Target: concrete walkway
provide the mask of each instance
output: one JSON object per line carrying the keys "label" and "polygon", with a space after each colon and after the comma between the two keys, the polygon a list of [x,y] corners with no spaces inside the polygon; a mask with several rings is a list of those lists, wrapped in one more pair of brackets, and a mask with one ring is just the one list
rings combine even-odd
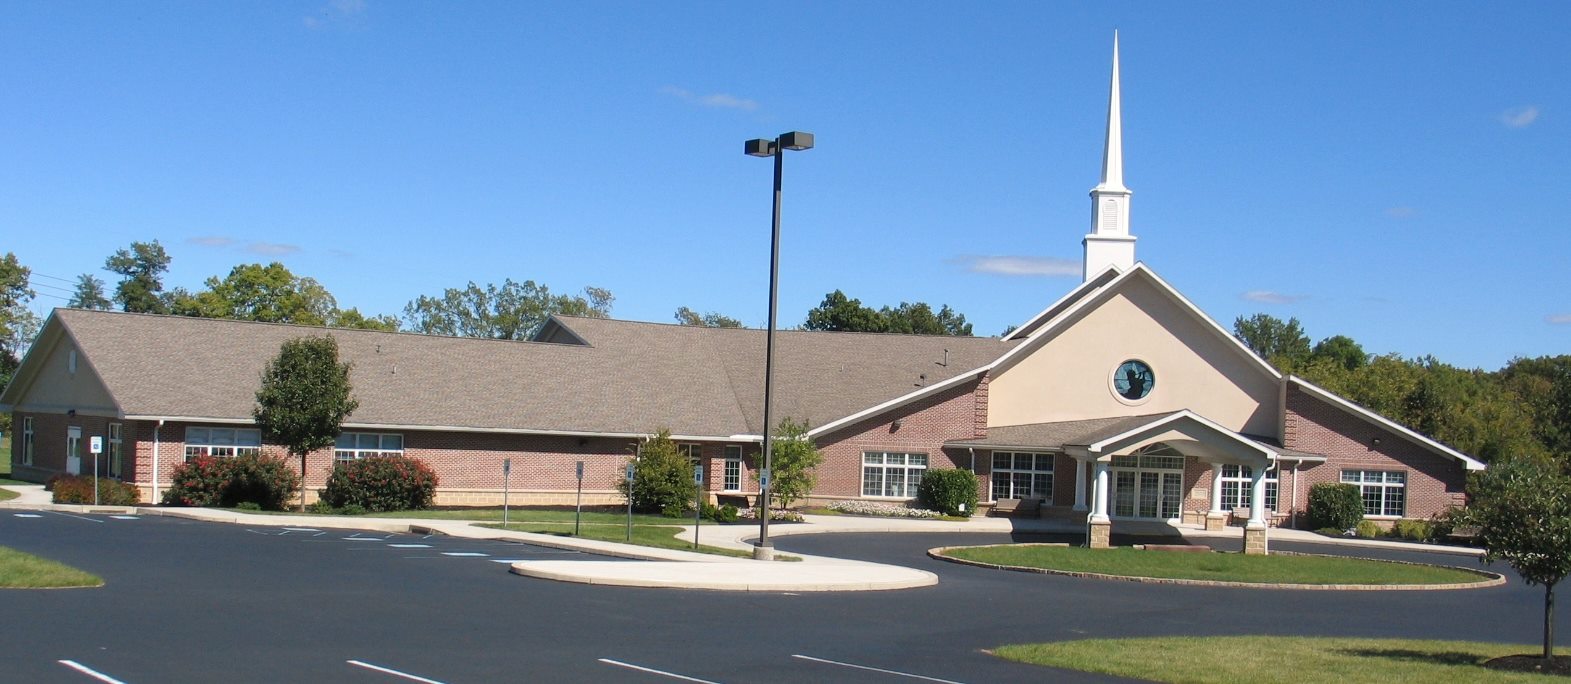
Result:
{"label": "concrete walkway", "polygon": [[[0,504],[0,509],[53,510],[80,513],[129,513],[258,526],[345,529],[444,534],[464,538],[512,540],[535,545],[645,561],[637,563],[613,561],[525,561],[512,564],[512,573],[545,579],[604,585],[744,591],[857,591],[903,589],[937,584],[935,573],[899,566],[791,553],[792,560],[763,561],[578,538],[491,529],[466,521],[388,518],[258,514],[200,508],[113,507],[54,504],[40,485],[7,485],[21,496]],[[825,533],[1084,533],[1083,524],[1074,521],[977,517],[966,521],[952,521],[809,515],[802,524],[770,524],[771,537]],[[751,552],[758,525],[705,525],[698,529],[700,544]],[[1119,522],[1120,534],[1171,535],[1184,538],[1242,538],[1241,527],[1210,533],[1192,526]],[[1271,540],[1329,543],[1360,547],[1414,550],[1411,544],[1363,539],[1331,539],[1309,532],[1272,528]],[[1425,545],[1421,551],[1481,555],[1478,549]],[[694,528],[689,523],[677,537],[693,540]]]}

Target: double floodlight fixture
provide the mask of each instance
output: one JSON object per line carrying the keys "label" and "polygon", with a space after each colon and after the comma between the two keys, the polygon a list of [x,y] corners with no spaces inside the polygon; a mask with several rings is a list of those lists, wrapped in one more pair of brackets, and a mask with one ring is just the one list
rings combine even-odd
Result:
{"label": "double floodlight fixture", "polygon": [[773,156],[781,149],[796,151],[811,149],[814,145],[814,138],[812,133],[794,131],[782,134],[776,140],[761,139],[746,140],[744,150],[747,155],[759,157],[768,157]]}

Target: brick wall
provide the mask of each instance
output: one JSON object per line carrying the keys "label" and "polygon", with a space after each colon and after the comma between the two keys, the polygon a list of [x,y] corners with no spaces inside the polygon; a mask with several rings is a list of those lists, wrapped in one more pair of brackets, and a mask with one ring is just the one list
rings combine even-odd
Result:
{"label": "brick wall", "polygon": [[[862,455],[864,451],[880,451],[926,453],[929,468],[970,468],[972,455],[965,449],[944,449],[944,441],[986,436],[986,379],[964,383],[896,410],[842,428],[819,438],[818,443],[825,461],[817,470],[817,485],[809,501],[816,503],[861,497]],[[979,471],[986,472],[988,453],[978,449],[975,465]],[[986,483],[980,483],[979,499],[987,499]],[[892,424],[898,419],[901,424],[898,429]]]}
{"label": "brick wall", "polygon": [[[1419,445],[1393,431],[1387,430],[1335,405],[1322,401],[1296,387],[1288,386],[1284,446],[1291,449],[1326,455],[1328,459],[1324,464],[1305,465],[1298,473],[1298,499],[1300,508],[1307,506],[1307,493],[1314,484],[1339,481],[1343,469],[1398,471],[1406,472],[1406,518],[1424,518],[1465,503],[1466,472],[1462,463]],[[1284,500],[1292,494],[1290,481],[1293,477],[1290,469],[1281,476]]]}
{"label": "brick wall", "polygon": [[[103,453],[98,456],[99,475],[109,476],[109,423],[122,423],[124,449],[122,462],[125,474],[129,476],[130,438],[123,430],[129,428],[124,421],[98,416],[70,415],[59,413],[40,413],[16,412],[13,416],[12,453],[7,455],[12,464],[13,479],[43,483],[51,476],[67,472],[67,443],[68,427],[78,427],[81,433],[80,454],[80,472],[90,476],[94,471],[94,458],[90,451],[90,438],[96,436],[103,438]],[[34,421],[34,459],[31,466],[20,464],[23,456],[23,421],[30,417]]]}

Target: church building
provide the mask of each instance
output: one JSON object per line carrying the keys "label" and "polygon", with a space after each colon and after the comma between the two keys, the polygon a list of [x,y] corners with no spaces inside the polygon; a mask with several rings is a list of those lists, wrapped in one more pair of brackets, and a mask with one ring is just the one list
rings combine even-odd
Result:
{"label": "church building", "polygon": [[[1263,551],[1267,526],[1302,525],[1309,487],[1343,481],[1360,487],[1368,519],[1426,518],[1464,503],[1465,475],[1485,464],[1295,376],[1280,374],[1135,257],[1130,190],[1124,185],[1118,59],[1115,45],[1101,181],[1090,191],[1093,211],[1081,283],[1001,339],[781,330],[776,342],[774,415],[805,421],[824,458],[811,502],[854,499],[906,503],[929,468],[963,468],[977,473],[984,506],[1037,501],[1042,515],[1085,520],[1093,546],[1104,546],[1120,520],[1245,526],[1246,549]],[[664,428],[705,472],[705,487],[713,497],[753,497],[762,436],[765,332],[557,316],[531,341],[475,339],[58,308],[51,314],[0,402],[14,416],[13,478],[41,481],[60,473],[99,472],[135,485],[149,503],[158,501],[176,467],[194,455],[286,454],[263,438],[251,417],[262,369],[287,339],[326,335],[336,337],[360,406],[347,420],[336,446],[308,455],[304,482],[313,496],[336,462],[393,455],[422,459],[437,471],[439,505],[500,505],[505,485],[515,504],[571,504],[582,461],[584,503],[621,503],[614,486],[641,439]],[[96,456],[87,447],[95,436],[104,447]]]}

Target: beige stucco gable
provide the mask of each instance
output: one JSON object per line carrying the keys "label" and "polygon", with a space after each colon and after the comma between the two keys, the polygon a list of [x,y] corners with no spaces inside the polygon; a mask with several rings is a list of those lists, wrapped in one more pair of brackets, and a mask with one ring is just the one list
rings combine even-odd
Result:
{"label": "beige stucco gable", "polygon": [[86,355],[80,352],[71,337],[58,329],[42,334],[35,344],[42,344],[42,348],[31,350],[25,366],[32,363],[36,355],[40,362],[24,377],[19,373],[18,380],[26,383],[15,393],[8,392],[7,397],[13,404],[13,410],[58,413],[74,410],[83,415],[118,416],[119,408],[102,380],[88,362]]}
{"label": "beige stucco gable", "polygon": [[[1188,409],[1232,431],[1279,438],[1279,380],[1189,305],[1174,298],[1154,277],[1133,273],[1077,310],[1070,318],[1046,328],[1012,359],[997,370],[989,386],[989,427],[1148,414]],[[1154,390],[1142,401],[1130,404],[1114,394],[1111,384],[1113,370],[1130,358],[1146,362],[1155,374]]]}

